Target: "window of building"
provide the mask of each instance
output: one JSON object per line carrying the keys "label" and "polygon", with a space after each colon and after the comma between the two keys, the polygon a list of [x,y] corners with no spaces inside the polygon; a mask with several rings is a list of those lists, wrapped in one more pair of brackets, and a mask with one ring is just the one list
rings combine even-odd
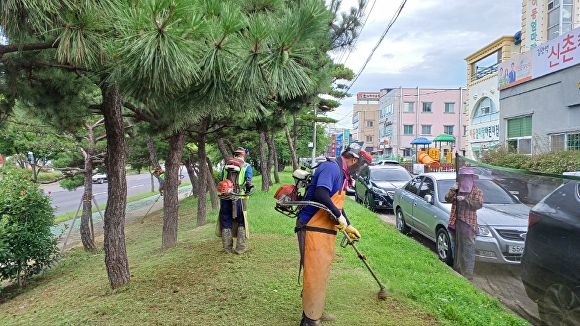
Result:
{"label": "window of building", "polygon": [[552,151],[561,151],[565,150],[565,143],[566,145],[565,138],[566,134],[557,134],[553,135],[550,135],[550,146]]}
{"label": "window of building", "polygon": [[562,1],[556,0],[549,0],[547,7],[548,11],[547,20],[547,36],[548,40],[554,39],[563,34],[568,32],[573,29],[574,5],[574,0],[566,0]]}
{"label": "window of building", "polygon": [[580,150],[580,134],[578,133],[574,133],[576,134],[568,134],[567,137],[567,150]]}
{"label": "window of building", "polygon": [[404,125],[404,135],[412,135],[414,133],[413,130],[413,125]]}
{"label": "window of building", "polygon": [[449,135],[453,135],[454,127],[455,126],[444,126],[444,133]]}
{"label": "window of building", "polygon": [[508,150],[516,153],[523,154],[531,155],[532,153],[531,143],[532,127],[532,116],[519,117],[521,118],[509,119],[507,122],[507,140]]}
{"label": "window of building", "polygon": [[404,105],[404,112],[414,112],[414,102],[405,102]]}
{"label": "window of building", "polygon": [[444,112],[447,113],[454,113],[454,104],[456,103],[445,103],[445,107]]}
{"label": "window of building", "polygon": [[532,115],[528,116],[512,119],[507,120],[507,138],[526,137],[531,137],[532,133]]}
{"label": "window of building", "polygon": [[473,125],[499,120],[499,112],[494,103],[489,97],[485,97],[477,104],[472,121]]}
{"label": "window of building", "polygon": [[432,112],[432,102],[424,102],[422,103],[423,109],[422,107],[422,112]]}
{"label": "window of building", "polygon": [[366,136],[366,142],[368,143],[372,143],[373,141],[373,136]]}
{"label": "window of building", "polygon": [[431,133],[431,127],[433,126],[429,125],[422,125],[421,132],[422,135],[430,135]]}
{"label": "window of building", "polygon": [[366,125],[368,127],[373,127],[373,121],[371,120],[367,120]]}

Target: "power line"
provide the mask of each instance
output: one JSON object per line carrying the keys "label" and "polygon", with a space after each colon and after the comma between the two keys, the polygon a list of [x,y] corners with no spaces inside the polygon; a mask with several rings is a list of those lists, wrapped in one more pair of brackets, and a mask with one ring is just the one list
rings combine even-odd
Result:
{"label": "power line", "polygon": [[403,0],[397,11],[389,23],[387,27],[380,38],[375,46],[372,50],[368,57],[359,71],[355,76],[355,77],[347,88],[346,91],[348,92],[352,86],[356,81],[366,67],[366,66],[372,57],[375,51],[381,43],[385,36],[392,26],[400,14],[407,0]]}
{"label": "power line", "polygon": [[[345,59],[343,63],[346,65],[346,61],[347,62],[349,57],[352,53],[355,48],[356,48],[356,44],[360,38],[360,36],[366,24],[369,19],[371,13],[372,13],[375,3],[376,5],[376,0],[374,0],[372,5],[368,13],[364,22],[363,23],[359,32],[359,37],[355,39],[354,43],[348,52],[348,54]],[[344,54],[347,51],[343,52],[338,61],[338,62],[342,62],[342,58]],[[366,11],[366,7],[365,5],[365,9]]]}

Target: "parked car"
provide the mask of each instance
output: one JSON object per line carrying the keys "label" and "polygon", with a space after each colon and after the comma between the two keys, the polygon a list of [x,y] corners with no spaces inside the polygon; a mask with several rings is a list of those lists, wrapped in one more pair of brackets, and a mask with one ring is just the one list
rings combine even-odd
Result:
{"label": "parked car", "polygon": [[399,165],[400,163],[398,161],[394,160],[380,160],[376,162],[375,165],[382,165],[395,164]]}
{"label": "parked car", "polygon": [[[564,179],[563,184],[545,197],[529,211],[528,231],[526,236],[524,253],[522,259],[522,272],[521,277],[527,296],[537,303],[540,318],[545,325],[580,325],[580,181]],[[576,172],[576,176],[580,176],[580,172]]]}
{"label": "parked car", "polygon": [[[394,209],[396,216],[396,227],[402,233],[406,234],[412,231],[420,233],[435,243],[437,253],[440,259],[449,265],[453,265],[453,258],[450,251],[450,242],[447,230],[451,207],[451,203],[445,202],[444,197],[456,180],[455,172],[434,172],[420,174],[412,179],[404,186],[395,191],[394,200]],[[484,202],[482,209],[477,211],[478,221],[478,231],[476,237],[476,261],[484,262],[514,264],[519,264],[524,247],[524,237],[527,230],[527,219],[529,208],[506,190],[491,179],[481,177],[475,181],[475,185],[482,190]]]}
{"label": "parked car", "polygon": [[361,172],[355,184],[355,191],[354,195],[357,202],[362,203],[371,210],[382,209],[393,209],[393,197],[395,189],[402,186],[412,178],[412,175],[403,167],[398,164],[386,164],[375,166],[366,166]]}
{"label": "parked car", "polygon": [[92,176],[92,182],[94,183],[103,184],[104,182],[108,182],[108,179],[107,174],[101,173],[97,173]]}
{"label": "parked car", "polygon": [[492,179],[503,187],[507,190],[512,194],[516,196],[522,201],[526,201],[529,194],[528,185],[527,181],[521,178],[518,178],[508,173],[504,173],[500,171],[491,170],[480,167],[472,167],[475,174],[488,178]]}

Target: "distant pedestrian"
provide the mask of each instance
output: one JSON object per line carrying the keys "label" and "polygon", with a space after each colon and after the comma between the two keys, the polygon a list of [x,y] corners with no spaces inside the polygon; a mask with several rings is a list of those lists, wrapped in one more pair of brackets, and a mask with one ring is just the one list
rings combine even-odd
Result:
{"label": "distant pedestrian", "polygon": [[152,171],[153,174],[157,179],[159,183],[159,187],[158,190],[160,195],[163,196],[164,185],[165,179],[165,175],[163,170],[159,168],[157,168]]}
{"label": "distant pedestrian", "polygon": [[470,167],[464,167],[459,170],[456,184],[449,190],[445,196],[445,200],[452,203],[449,225],[455,225],[455,256],[454,269],[471,281],[473,277],[475,258],[475,239],[477,232],[477,216],[476,211],[482,208],[483,204],[483,192],[475,186],[475,180],[479,178]]}

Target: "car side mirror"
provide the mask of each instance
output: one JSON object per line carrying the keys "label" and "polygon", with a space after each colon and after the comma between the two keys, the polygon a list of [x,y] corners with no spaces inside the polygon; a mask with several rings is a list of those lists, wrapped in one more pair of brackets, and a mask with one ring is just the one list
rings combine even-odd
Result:
{"label": "car side mirror", "polygon": [[432,195],[428,194],[424,196],[424,200],[429,203],[432,204],[433,204],[433,199]]}

